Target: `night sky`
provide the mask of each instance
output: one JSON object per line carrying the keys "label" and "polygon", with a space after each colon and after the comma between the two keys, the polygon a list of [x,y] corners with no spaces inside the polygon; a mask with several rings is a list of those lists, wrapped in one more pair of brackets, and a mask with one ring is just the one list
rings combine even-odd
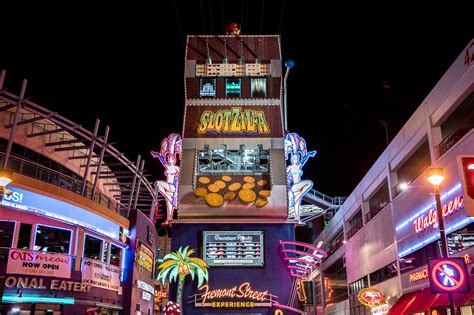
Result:
{"label": "night sky", "polygon": [[[357,8],[367,13],[360,14],[338,2],[334,8],[324,8],[315,1],[223,1],[217,0],[173,1],[167,0],[147,4],[111,2],[107,5],[81,3],[77,7],[40,3],[28,7],[2,8],[1,20],[0,68],[7,69],[6,87],[18,94],[23,77],[29,80],[27,95],[40,104],[92,130],[96,116],[111,127],[110,140],[133,161],[139,153],[147,158],[146,166],[156,179],[162,177],[161,165],[149,156],[149,150],[158,148],[162,138],[173,132],[182,132],[183,96],[184,38],[186,34],[224,34],[224,25],[234,21],[242,24],[242,34],[281,34],[283,59],[295,59],[296,66],[290,73],[288,84],[289,129],[305,137],[309,148],[319,152],[306,166],[305,176],[314,180],[316,189],[329,195],[348,196],[386,146],[385,130],[379,120],[388,121],[389,135],[391,140],[474,35],[470,8],[440,7],[438,13],[423,11],[416,12],[411,8]],[[390,88],[384,88],[384,81],[390,84]]]}

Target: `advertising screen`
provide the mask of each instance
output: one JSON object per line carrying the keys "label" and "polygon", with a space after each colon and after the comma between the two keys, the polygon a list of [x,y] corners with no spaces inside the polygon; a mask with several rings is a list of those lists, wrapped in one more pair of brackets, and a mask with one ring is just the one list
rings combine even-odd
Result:
{"label": "advertising screen", "polygon": [[203,231],[203,259],[211,266],[264,266],[264,238],[263,231]]}

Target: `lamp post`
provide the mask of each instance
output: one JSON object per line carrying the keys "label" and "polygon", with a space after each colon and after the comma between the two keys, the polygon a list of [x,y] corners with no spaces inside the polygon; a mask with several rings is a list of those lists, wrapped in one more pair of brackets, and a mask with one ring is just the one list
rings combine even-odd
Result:
{"label": "lamp post", "polygon": [[[444,179],[444,170],[438,167],[434,167],[427,170],[427,180],[433,185],[435,194],[437,214],[440,236],[441,248],[441,252],[442,258],[448,258],[448,251],[445,232],[444,221],[440,196],[440,185]],[[452,293],[448,293],[449,300],[450,306],[450,311],[451,315],[455,315],[455,308]]]}

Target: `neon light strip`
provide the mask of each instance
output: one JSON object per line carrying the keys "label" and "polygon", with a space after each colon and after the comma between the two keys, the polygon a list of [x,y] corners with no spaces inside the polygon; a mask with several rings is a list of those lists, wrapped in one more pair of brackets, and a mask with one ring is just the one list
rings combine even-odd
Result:
{"label": "neon light strip", "polygon": [[[397,231],[402,228],[411,223],[417,218],[434,207],[435,207],[435,202],[431,202],[428,206],[424,207],[423,209],[416,213],[409,219],[397,226],[395,229]],[[456,185],[450,190],[446,193],[441,196],[441,200],[445,199],[447,197],[456,191],[461,188],[461,183],[459,183]]]}
{"label": "neon light strip", "polygon": [[296,309],[292,307],[286,305],[282,305],[278,303],[276,303],[276,302],[272,304],[272,306],[283,309],[295,312],[295,313],[304,314],[304,312],[298,309]]}
{"label": "neon light strip", "polygon": [[312,254],[305,252],[296,250],[288,249],[284,249],[280,251],[283,253],[292,253],[299,254],[303,256],[311,256],[309,257],[313,258],[319,262],[322,262],[321,258],[318,257]]}
{"label": "neon light strip", "polygon": [[283,245],[294,245],[312,249],[324,255],[324,257],[327,257],[327,253],[323,250],[322,249],[310,244],[298,242],[290,241],[281,241],[280,239],[280,244]]}
{"label": "neon light strip", "polygon": [[290,265],[287,267],[290,269],[294,269],[303,271],[306,275],[306,273],[311,273],[311,270],[302,268],[302,267]]}
{"label": "neon light strip", "polygon": [[2,302],[10,302],[31,303],[49,303],[70,304],[74,304],[75,300],[74,298],[61,298],[41,297],[33,296],[19,297],[16,295],[3,295],[2,300]]}
{"label": "neon light strip", "polygon": [[317,266],[313,263],[302,259],[290,257],[285,257],[284,260],[289,261],[293,260],[296,261],[300,262],[301,263],[310,265],[314,267],[315,268],[317,268]]}
{"label": "neon light strip", "polygon": [[[410,248],[398,254],[400,258],[423,247],[428,244],[435,240],[437,240],[440,236],[438,232],[430,237],[416,244]],[[446,234],[450,234],[449,233],[474,221],[474,217],[468,217],[461,221],[446,229]]]}

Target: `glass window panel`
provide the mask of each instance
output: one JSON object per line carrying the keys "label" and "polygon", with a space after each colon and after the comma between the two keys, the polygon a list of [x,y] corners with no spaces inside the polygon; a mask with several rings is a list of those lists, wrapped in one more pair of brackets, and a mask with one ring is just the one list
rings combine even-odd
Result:
{"label": "glass window panel", "polygon": [[110,259],[109,263],[112,265],[118,266],[118,267],[122,266],[120,264],[122,252],[122,249],[119,247],[112,244],[111,243],[110,252]]}
{"label": "glass window panel", "polygon": [[57,228],[41,225],[37,225],[36,230],[35,245],[34,249],[40,251],[62,253],[69,253],[71,238],[71,231],[63,229]]}
{"label": "glass window panel", "polygon": [[101,260],[101,256],[102,246],[103,240],[93,237],[89,235],[85,235],[84,248],[84,257],[85,257],[96,260]]}
{"label": "glass window panel", "polygon": [[17,244],[17,248],[22,249],[29,249],[29,246],[31,237],[32,225],[30,224],[21,223],[20,228],[18,240]]}
{"label": "glass window panel", "polygon": [[0,221],[0,247],[7,247],[11,248],[14,235],[15,222],[4,221]]}

